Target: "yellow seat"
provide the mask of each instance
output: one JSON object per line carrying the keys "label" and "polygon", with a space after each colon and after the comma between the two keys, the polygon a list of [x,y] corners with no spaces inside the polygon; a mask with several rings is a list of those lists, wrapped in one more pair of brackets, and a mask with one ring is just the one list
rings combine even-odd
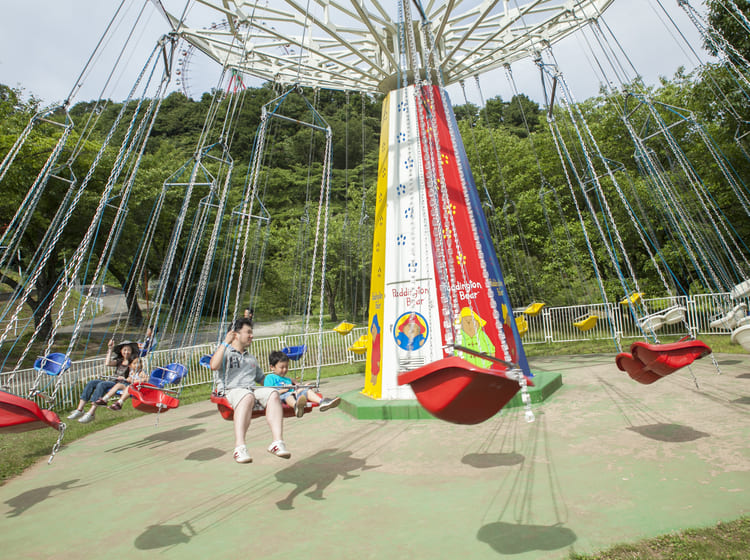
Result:
{"label": "yellow seat", "polygon": [[367,352],[369,344],[369,335],[363,335],[348,348],[348,350],[356,354],[364,354]]}
{"label": "yellow seat", "polygon": [[346,322],[343,322],[333,328],[334,331],[343,336],[349,334],[352,330],[354,328],[354,324]]}
{"label": "yellow seat", "polygon": [[621,306],[622,305],[637,304],[641,299],[644,293],[639,292],[635,292],[620,301]]}
{"label": "yellow seat", "polygon": [[542,309],[546,304],[543,302],[533,302],[522,312],[529,316],[536,316]]}
{"label": "yellow seat", "polygon": [[524,335],[529,330],[528,323],[525,317],[521,315],[515,318],[516,325],[518,329],[519,335]]}
{"label": "yellow seat", "polygon": [[587,331],[592,329],[596,324],[598,320],[598,316],[592,314],[573,323],[573,325],[581,331]]}

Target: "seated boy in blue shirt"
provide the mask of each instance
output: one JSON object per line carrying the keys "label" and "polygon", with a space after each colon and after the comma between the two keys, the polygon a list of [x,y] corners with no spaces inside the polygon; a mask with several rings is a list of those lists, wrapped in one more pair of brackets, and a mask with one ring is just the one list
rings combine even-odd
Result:
{"label": "seated boy in blue shirt", "polygon": [[289,365],[289,357],[281,351],[273,351],[269,357],[271,372],[264,377],[264,386],[271,386],[275,387],[290,386],[289,390],[280,388],[279,393],[281,400],[294,409],[297,417],[301,418],[305,411],[307,401],[318,404],[320,412],[339,406],[340,398],[323,398],[311,389],[307,387],[296,387],[296,383],[291,379],[287,377]]}

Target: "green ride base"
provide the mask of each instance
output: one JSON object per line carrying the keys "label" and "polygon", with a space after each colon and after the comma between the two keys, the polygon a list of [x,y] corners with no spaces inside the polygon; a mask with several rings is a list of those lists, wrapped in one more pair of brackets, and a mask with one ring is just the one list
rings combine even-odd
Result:
{"label": "green ride base", "polygon": [[[435,419],[415,400],[378,400],[370,398],[359,391],[351,391],[340,395],[342,400],[339,408],[356,419],[365,420],[398,420]],[[532,404],[538,404],[543,402],[562,386],[562,373],[544,371],[544,372],[535,373],[533,379],[534,386],[528,388]],[[514,408],[523,406],[520,390],[503,409]]]}

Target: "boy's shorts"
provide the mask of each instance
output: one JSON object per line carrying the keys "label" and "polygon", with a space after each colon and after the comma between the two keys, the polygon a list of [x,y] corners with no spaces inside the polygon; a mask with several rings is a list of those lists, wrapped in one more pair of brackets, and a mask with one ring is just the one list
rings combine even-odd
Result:
{"label": "boy's shorts", "polygon": [[247,396],[247,395],[254,394],[256,401],[255,408],[265,409],[269,399],[274,392],[278,392],[275,388],[259,387],[255,387],[253,388],[235,388],[231,389],[226,393],[226,397],[233,409],[236,409],[241,400]]}

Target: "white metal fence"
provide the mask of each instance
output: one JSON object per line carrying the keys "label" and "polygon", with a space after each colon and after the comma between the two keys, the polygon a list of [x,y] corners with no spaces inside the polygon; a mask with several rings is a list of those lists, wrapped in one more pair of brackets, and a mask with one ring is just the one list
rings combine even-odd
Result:
{"label": "white metal fence", "polygon": [[[615,303],[551,307],[544,307],[536,317],[524,316],[529,330],[522,336],[524,345],[557,343],[616,338],[620,340],[643,337],[643,332],[632,317],[627,306]],[[366,327],[358,327],[344,337],[333,331],[324,331],[321,338],[318,334],[276,336],[253,339],[252,351],[263,365],[271,351],[286,347],[306,345],[307,349],[300,360],[290,362],[290,370],[295,377],[303,376],[308,380],[316,376],[318,363],[321,367],[365,361],[365,355],[353,353],[347,349],[363,335],[367,333]],[[668,336],[712,334],[731,334],[730,329],[722,327],[711,327],[711,323],[739,302],[731,301],[728,293],[684,297],[647,299],[646,306],[655,313],[672,308],[684,308],[684,320],[663,325],[656,334],[660,337]],[[214,352],[214,342],[192,346],[151,352],[145,361],[145,370],[177,361],[187,366],[189,372],[184,381],[187,386],[211,383],[213,379],[212,372],[198,363],[202,356]],[[58,392],[57,404],[62,407],[69,407],[76,403],[83,385],[90,380],[111,374],[111,368],[106,368],[102,357],[74,362],[64,376],[64,383]],[[26,395],[38,374],[34,369],[17,371],[12,385],[13,393]],[[592,315],[596,316],[595,324],[585,331],[573,325]],[[9,374],[4,372],[0,377],[3,386]],[[518,310],[516,317],[522,316],[523,312]]]}

